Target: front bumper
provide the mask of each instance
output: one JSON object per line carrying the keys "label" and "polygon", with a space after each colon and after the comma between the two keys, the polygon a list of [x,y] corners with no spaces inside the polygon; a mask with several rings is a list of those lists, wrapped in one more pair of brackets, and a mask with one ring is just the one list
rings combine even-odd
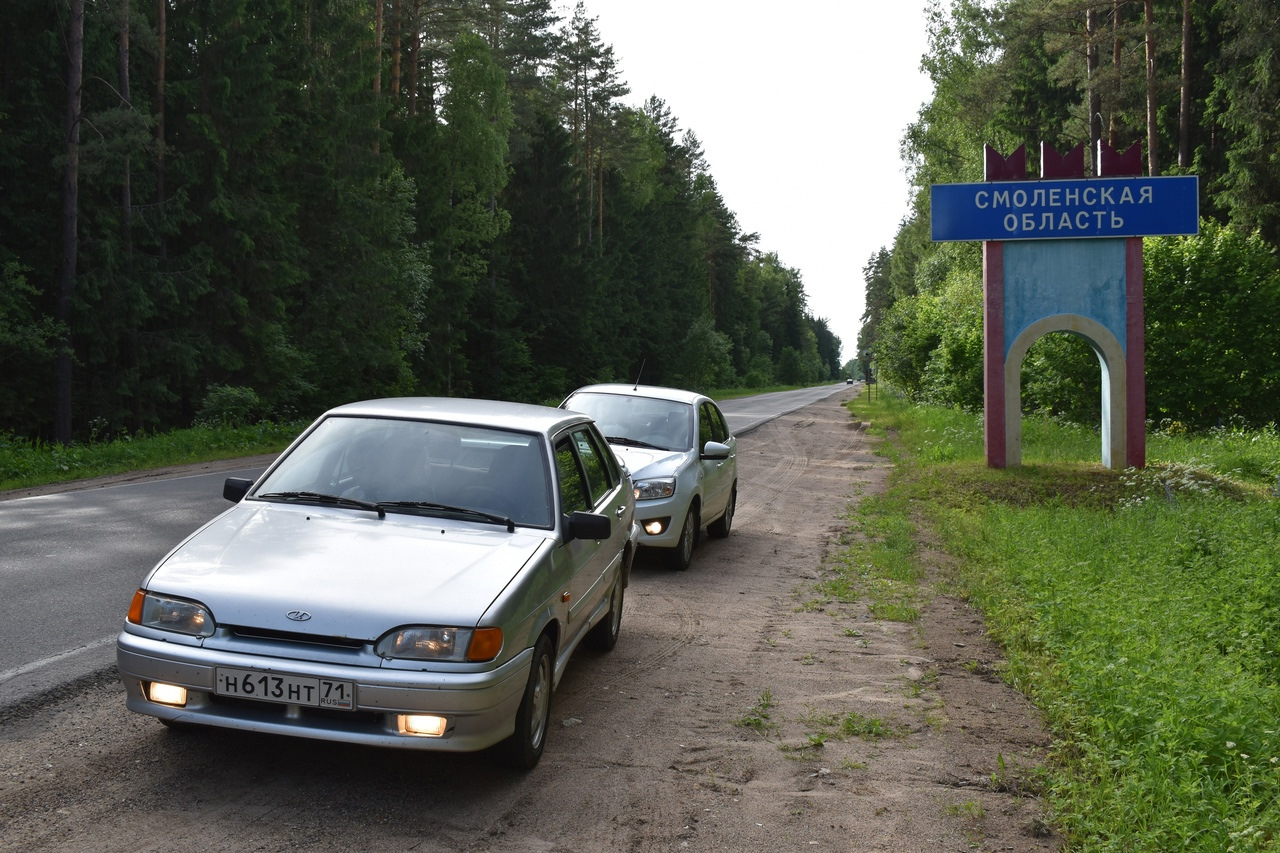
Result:
{"label": "front bumper", "polygon": [[[636,520],[640,530],[638,544],[648,547],[665,548],[675,548],[679,543],[682,526],[692,498],[688,495],[677,494],[670,497],[636,502]],[[658,534],[651,534],[644,528],[651,520],[669,518],[663,531]]]}
{"label": "front bumper", "polygon": [[[514,732],[514,719],[527,683],[533,651],[527,649],[497,669],[481,672],[416,671],[333,664],[219,651],[156,640],[124,631],[117,637],[117,666],[127,694],[128,709],[174,723],[196,724],[367,745],[422,750],[461,752],[481,750],[504,740]],[[232,699],[214,694],[215,668],[220,666],[345,681],[355,684],[355,708],[348,712],[247,699]],[[431,714],[448,720],[443,736],[429,737],[401,734],[398,718],[403,714]],[[186,687],[187,699],[183,708],[148,700],[147,685],[154,681]]]}

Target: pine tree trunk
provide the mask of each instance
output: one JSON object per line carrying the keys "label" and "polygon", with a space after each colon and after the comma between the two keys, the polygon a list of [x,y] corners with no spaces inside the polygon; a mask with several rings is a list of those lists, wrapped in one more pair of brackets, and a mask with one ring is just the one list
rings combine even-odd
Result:
{"label": "pine tree trunk", "polygon": [[68,50],[66,119],[66,162],[63,173],[62,192],[61,257],[56,319],[63,331],[56,362],[54,440],[63,445],[72,441],[72,343],[70,330],[71,310],[77,262],[79,133],[83,68],[84,18],[85,0],[70,0],[67,40]]}
{"label": "pine tree trunk", "polygon": [[[1120,34],[1120,29],[1122,18],[1122,0],[1114,0],[1113,5],[1112,32],[1113,49],[1112,54],[1114,77],[1118,80],[1122,78],[1122,53],[1123,41]],[[1108,144],[1115,148],[1120,148],[1119,133],[1120,129],[1116,109],[1111,109],[1108,125]]]}
{"label": "pine tree trunk", "polygon": [[373,83],[373,89],[375,97],[380,96],[382,91],[382,61],[384,13],[382,0],[373,0],[374,8],[374,50],[377,70]]}
{"label": "pine tree trunk", "polygon": [[1191,43],[1192,27],[1190,0],[1183,0],[1181,76],[1180,86],[1179,137],[1179,151],[1178,166],[1184,169],[1189,168],[1191,164],[1190,116],[1191,108],[1191,59],[1192,47]]}
{"label": "pine tree trunk", "polygon": [[[381,101],[382,87],[383,47],[383,35],[384,17],[383,0],[373,0],[375,9],[374,42],[374,50],[376,69],[373,84],[373,91],[376,104]],[[373,152],[376,156],[380,151],[380,140],[375,133],[373,144]],[[375,122],[375,131],[380,130],[380,120]]]}
{"label": "pine tree trunk", "polygon": [[391,91],[393,98],[398,98],[401,90],[401,59],[400,54],[401,50],[402,16],[401,0],[393,0],[392,11],[392,25],[391,48],[392,63],[391,72]]}
{"label": "pine tree trunk", "polygon": [[1144,8],[1146,36],[1147,125],[1148,149],[1148,174],[1153,177],[1159,175],[1157,113],[1157,91],[1153,0],[1145,0]]}
{"label": "pine tree trunk", "polygon": [[408,49],[405,85],[407,93],[407,100],[406,111],[409,118],[415,117],[417,110],[417,99],[419,83],[419,59],[421,46],[420,19],[420,5],[414,0],[409,17],[409,36],[410,40]]}
{"label": "pine tree trunk", "polygon": [[[121,0],[121,15],[118,44],[118,77],[120,96],[124,106],[128,108],[131,102],[129,67],[130,36],[129,27],[129,0]],[[131,167],[129,154],[127,152],[124,157],[121,193],[121,205],[122,239],[126,252],[130,251],[130,231],[132,202],[131,197]]]}
{"label": "pine tree trunk", "polygon": [[[133,255],[132,236],[132,209],[131,152],[127,149],[124,154],[122,183],[120,196],[121,212],[121,244],[124,255],[124,268],[131,276]],[[131,109],[131,91],[129,67],[130,55],[130,0],[120,0],[120,15],[117,59],[120,97],[125,107]],[[126,352],[127,362],[130,370],[137,371],[140,363],[139,331],[134,323],[129,323],[127,330],[128,345]],[[130,395],[133,411],[132,427],[136,430],[142,427],[141,398],[135,393]]]}
{"label": "pine tree trunk", "polygon": [[[156,99],[155,103],[156,119],[155,137],[157,145],[156,192],[156,203],[162,206],[165,200],[165,95],[167,0],[156,0],[157,32],[156,79]],[[164,256],[164,231],[160,230],[161,255]]]}
{"label": "pine tree trunk", "polygon": [[[1096,18],[1095,11],[1090,7],[1086,12],[1086,56],[1088,119],[1090,139],[1090,153],[1096,153],[1102,134],[1101,97],[1097,87],[1097,79],[1099,64]],[[1098,169],[1098,164],[1094,163],[1095,175]]]}

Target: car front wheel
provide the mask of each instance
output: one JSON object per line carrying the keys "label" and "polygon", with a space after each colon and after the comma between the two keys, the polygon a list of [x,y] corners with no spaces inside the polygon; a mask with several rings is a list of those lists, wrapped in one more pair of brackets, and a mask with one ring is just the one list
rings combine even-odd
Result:
{"label": "car front wheel", "polygon": [[530,770],[537,764],[544,750],[549,727],[551,699],[553,684],[554,651],[551,641],[546,635],[541,635],[536,643],[528,682],[516,716],[514,734],[504,743],[506,763],[517,770]]}
{"label": "car front wheel", "polygon": [[679,539],[676,545],[667,555],[667,561],[670,568],[679,571],[687,570],[690,566],[692,554],[696,541],[699,528],[697,509],[691,505],[686,515]]}
{"label": "car front wheel", "polygon": [[728,536],[730,532],[736,507],[736,485],[732,490],[729,500],[724,513],[720,518],[708,525],[708,533],[715,538],[724,538]]}

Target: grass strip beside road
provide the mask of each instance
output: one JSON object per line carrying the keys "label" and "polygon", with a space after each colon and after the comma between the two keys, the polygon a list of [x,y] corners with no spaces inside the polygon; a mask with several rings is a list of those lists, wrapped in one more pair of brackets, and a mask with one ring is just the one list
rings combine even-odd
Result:
{"label": "grass strip beside road", "polygon": [[159,434],[126,435],[110,440],[63,446],[0,434],[0,491],[30,487],[144,470],[280,452],[304,429],[307,423],[285,423],[263,422],[252,426],[228,427],[201,426]]}
{"label": "grass strip beside road", "polygon": [[1274,430],[1220,430],[1194,437],[1170,429],[1149,437],[1147,469],[1115,471],[1100,466],[1101,444],[1095,431],[1029,416],[1024,420],[1023,467],[995,471],[985,466],[981,415],[912,404],[886,393],[848,404],[857,419],[868,421],[896,465],[886,494],[865,497],[851,519],[854,533],[819,592],[837,598],[863,597],[879,618],[912,621],[921,578],[920,553],[924,545],[951,555],[948,583],[984,613],[990,632],[1007,650],[1001,677],[1034,700],[1053,731],[1054,747],[1043,785],[1052,819],[1074,850],[1270,850],[1280,843],[1280,632],[1280,504],[1273,485],[1280,472],[1280,443]]}

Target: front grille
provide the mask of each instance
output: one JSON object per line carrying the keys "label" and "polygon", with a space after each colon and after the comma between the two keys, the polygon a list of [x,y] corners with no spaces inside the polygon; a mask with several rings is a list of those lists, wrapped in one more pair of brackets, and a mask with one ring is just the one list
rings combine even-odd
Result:
{"label": "front grille", "polygon": [[244,626],[224,626],[231,635],[236,638],[269,640],[279,642],[295,643],[345,649],[359,650],[368,645],[370,641],[345,637],[315,635]]}

